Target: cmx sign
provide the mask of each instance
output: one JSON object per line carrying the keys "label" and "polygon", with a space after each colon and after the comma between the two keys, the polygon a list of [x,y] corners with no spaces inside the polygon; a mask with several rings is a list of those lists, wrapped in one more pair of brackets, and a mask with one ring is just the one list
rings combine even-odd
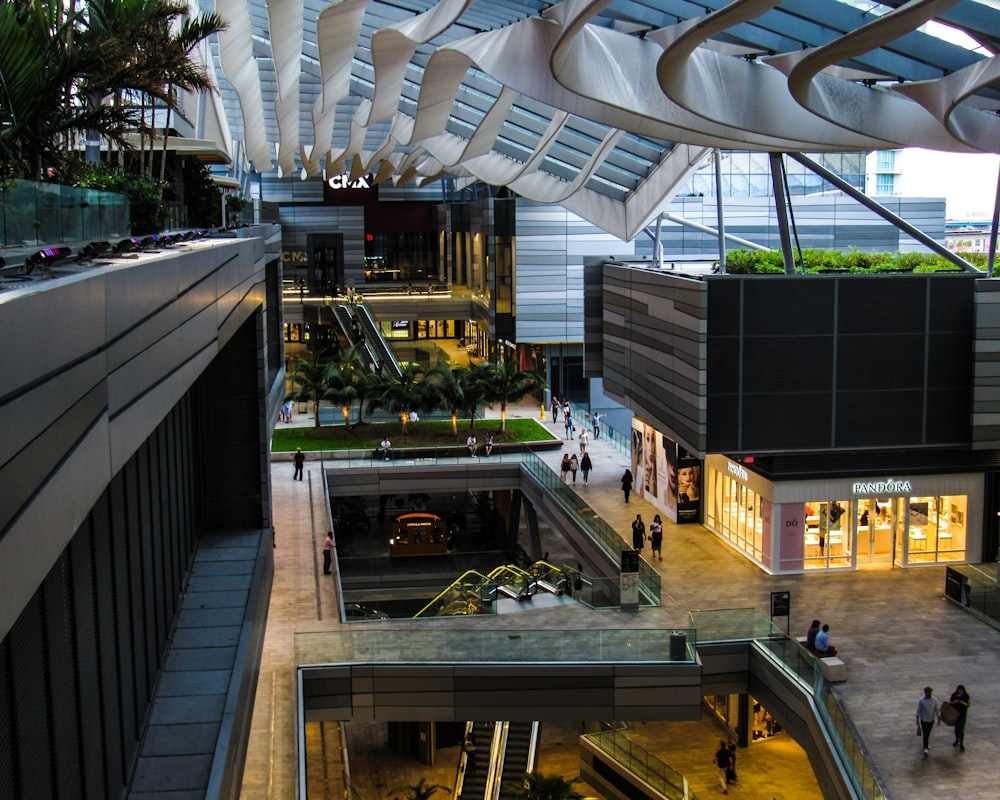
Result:
{"label": "cmx sign", "polygon": [[330,176],[327,180],[328,187],[333,190],[352,189],[371,189],[374,184],[374,175],[369,173],[360,177],[352,182],[348,173]]}

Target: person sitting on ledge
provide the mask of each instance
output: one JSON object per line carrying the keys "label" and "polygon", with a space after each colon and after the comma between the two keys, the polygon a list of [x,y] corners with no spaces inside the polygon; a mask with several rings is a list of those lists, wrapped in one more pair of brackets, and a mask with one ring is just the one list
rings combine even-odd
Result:
{"label": "person sitting on ledge", "polygon": [[830,644],[829,639],[829,624],[824,624],[815,639],[814,649],[819,657],[831,657],[837,655],[837,649]]}
{"label": "person sitting on ledge", "polygon": [[819,619],[814,619],[811,624],[807,632],[806,639],[806,647],[812,651],[815,647],[816,638],[820,630],[821,623]]}

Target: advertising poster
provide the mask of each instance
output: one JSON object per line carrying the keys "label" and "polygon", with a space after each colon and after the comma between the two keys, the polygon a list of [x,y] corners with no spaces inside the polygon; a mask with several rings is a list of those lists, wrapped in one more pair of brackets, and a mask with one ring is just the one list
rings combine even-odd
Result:
{"label": "advertising poster", "polygon": [[677,517],[677,496],[676,473],[677,447],[675,442],[666,436],[661,436],[657,456],[657,476],[661,494],[661,498],[669,519],[676,521]]}
{"label": "advertising poster", "polygon": [[655,429],[648,425],[644,427],[643,443],[644,462],[642,478],[643,484],[642,494],[647,500],[654,502],[658,497],[657,453]]}
{"label": "advertising poster", "polygon": [[697,523],[701,521],[702,485],[702,466],[700,460],[682,448],[678,448],[677,469],[677,523]]}
{"label": "advertising poster", "polygon": [[642,471],[645,463],[644,452],[644,424],[633,419],[632,424],[631,469],[634,479],[633,486],[633,490],[639,497],[643,496],[644,481]]}

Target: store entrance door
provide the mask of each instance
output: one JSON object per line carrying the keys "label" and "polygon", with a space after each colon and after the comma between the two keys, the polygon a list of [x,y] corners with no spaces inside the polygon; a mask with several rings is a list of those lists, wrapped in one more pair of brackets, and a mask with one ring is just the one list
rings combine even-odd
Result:
{"label": "store entrance door", "polygon": [[858,517],[857,524],[857,556],[859,564],[875,565],[892,563],[897,543],[900,539],[897,528],[900,516],[897,512],[898,499],[862,499],[857,500]]}

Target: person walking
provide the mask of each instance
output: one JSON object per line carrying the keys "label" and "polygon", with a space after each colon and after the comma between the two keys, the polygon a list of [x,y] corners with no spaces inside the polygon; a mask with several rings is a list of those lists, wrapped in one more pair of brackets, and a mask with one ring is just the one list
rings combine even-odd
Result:
{"label": "person walking", "polygon": [[323,557],[323,570],[325,575],[329,575],[333,573],[331,572],[332,562],[332,551],[335,544],[333,531],[331,529],[327,534],[322,547]]}
{"label": "person walking", "polygon": [[592,462],[589,453],[584,453],[580,462],[580,468],[582,472],[584,485],[588,483],[588,478],[589,474],[592,469]]}
{"label": "person walking", "polygon": [[714,755],[712,760],[716,768],[719,781],[723,794],[728,794],[727,781],[727,773],[732,767],[732,755],[725,741],[720,741],[719,748]]}
{"label": "person walking", "polygon": [[595,440],[599,439],[600,435],[600,419],[605,415],[594,411],[591,418],[591,422],[593,430]]}
{"label": "person walking", "polygon": [[952,694],[949,701],[952,706],[958,711],[958,716],[954,726],[955,736],[953,747],[957,747],[964,753],[964,735],[968,710],[971,705],[971,699],[964,685],[959,684]]}
{"label": "person walking", "polygon": [[662,561],[662,556],[661,552],[663,535],[662,522],[659,514],[656,514],[649,526],[652,556]]}
{"label": "person walking", "polygon": [[583,427],[578,437],[580,454],[582,455],[587,452],[587,448],[589,441],[589,434],[586,428],[587,427]]}
{"label": "person walking", "polygon": [[301,449],[302,448],[297,448],[293,457],[294,467],[293,480],[303,480],[303,473],[305,458],[305,456]]}
{"label": "person walking", "polygon": [[565,421],[565,433],[567,439],[573,439],[574,424],[571,416],[566,416]]}
{"label": "person walking", "polygon": [[571,467],[570,455],[566,452],[563,456],[560,466],[560,476],[563,483],[569,483],[569,474]]}
{"label": "person walking", "polygon": [[553,423],[557,423],[559,419],[560,404],[558,399],[554,395],[551,402],[551,414]]}
{"label": "person walking", "polygon": [[629,503],[629,498],[633,482],[633,476],[630,469],[626,468],[621,479],[621,486],[624,496],[625,504]]}
{"label": "person walking", "polygon": [[727,784],[738,783],[738,777],[736,771],[736,766],[737,746],[736,742],[730,739],[728,742],[728,747],[730,754],[731,763],[726,775]]}
{"label": "person walking", "polygon": [[935,720],[940,724],[940,703],[933,695],[932,687],[926,686],[923,695],[919,700],[916,709],[917,732],[922,735],[923,753],[924,757],[928,757],[930,736],[934,726]]}
{"label": "person walking", "polygon": [[572,481],[574,485],[576,482],[577,473],[579,469],[579,462],[577,457],[575,454],[570,457],[570,471],[572,475]]}
{"label": "person walking", "polygon": [[632,524],[632,537],[633,549],[640,552],[642,551],[644,545],[646,529],[645,524],[642,519],[641,514],[637,514],[635,519]]}

